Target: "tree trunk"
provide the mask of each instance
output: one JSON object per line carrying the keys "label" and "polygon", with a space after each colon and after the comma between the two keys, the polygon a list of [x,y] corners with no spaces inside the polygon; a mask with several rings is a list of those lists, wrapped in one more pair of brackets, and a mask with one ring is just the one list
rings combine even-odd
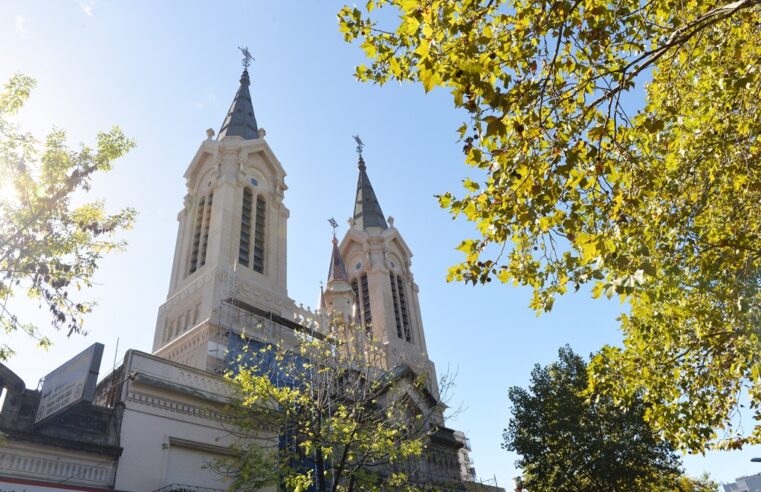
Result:
{"label": "tree trunk", "polygon": [[[317,492],[327,492],[325,477],[325,469],[323,452],[320,444],[322,440],[318,439],[315,439],[316,447],[315,456]],[[316,436],[321,436],[321,419],[318,419]]]}

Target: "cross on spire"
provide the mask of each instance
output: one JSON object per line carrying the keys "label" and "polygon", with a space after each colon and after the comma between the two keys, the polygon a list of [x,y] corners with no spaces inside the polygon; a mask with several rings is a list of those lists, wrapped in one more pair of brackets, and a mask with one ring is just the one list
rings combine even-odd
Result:
{"label": "cross on spire", "polygon": [[255,61],[248,48],[246,47],[240,48],[242,47],[238,47],[238,48],[241,52],[243,56],[242,63],[244,70],[247,70],[251,63],[251,61]]}

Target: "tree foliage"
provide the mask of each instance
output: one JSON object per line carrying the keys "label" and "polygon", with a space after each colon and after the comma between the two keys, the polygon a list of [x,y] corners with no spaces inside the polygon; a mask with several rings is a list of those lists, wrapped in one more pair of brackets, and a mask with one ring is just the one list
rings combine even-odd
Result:
{"label": "tree foliage", "polygon": [[657,436],[644,420],[646,406],[640,398],[634,398],[625,409],[615,405],[611,398],[602,397],[589,401],[584,394],[588,383],[586,362],[567,346],[559,350],[559,360],[545,367],[535,366],[528,389],[513,386],[509,390],[512,416],[504,433],[504,448],[519,453],[520,459],[516,464],[523,472],[522,482],[529,491],[637,491],[676,490],[679,482],[679,461],[670,444]]}
{"label": "tree foliage", "polygon": [[676,489],[670,489],[664,488],[663,492],[675,490],[678,492],[715,492],[719,491],[719,484],[711,479],[707,473],[704,473],[700,478],[692,478],[684,476],[679,479]]}
{"label": "tree foliage", "polygon": [[594,387],[623,399],[637,392],[649,404],[647,418],[679,446],[698,452],[710,444],[736,448],[747,442],[761,443],[761,425],[742,431],[732,418],[746,394],[757,423],[761,417],[761,346],[758,335],[761,318],[761,143],[758,138],[761,128],[761,1],[741,0],[722,5],[700,0],[681,2],[657,0],[369,0],[364,11],[346,6],[339,14],[340,27],[347,41],[360,41],[370,63],[356,68],[359,80],[383,83],[392,80],[420,82],[427,92],[438,86],[450,90],[456,107],[468,114],[459,131],[467,164],[482,171],[483,180],[464,180],[465,195],[441,194],[440,206],[475,223],[480,237],[459,244],[465,260],[450,269],[449,279],[476,283],[497,280],[533,288],[532,309],[549,312],[556,297],[589,284],[594,298],[618,296],[631,307],[621,319],[624,347],[606,347],[592,363]]}
{"label": "tree foliage", "polygon": [[315,490],[319,492],[388,490],[417,490],[415,474],[429,435],[437,431],[443,409],[442,404],[428,394],[425,380],[402,368],[383,369],[385,359],[382,347],[369,340],[359,345],[351,339],[314,338],[302,340],[296,347],[277,346],[248,341],[228,376],[237,389],[237,395],[230,409],[230,429],[237,437],[238,456],[217,462],[214,469],[231,479],[230,490],[256,490],[264,486],[278,483],[291,491]]}
{"label": "tree foliage", "polygon": [[[97,136],[95,149],[85,146],[75,151],[67,147],[65,131],[53,130],[42,143],[30,135],[19,131],[10,118],[21,110],[35,84],[34,79],[18,74],[12,77],[0,94],[0,327],[6,335],[22,331],[35,338],[41,346],[48,346],[50,342],[43,329],[25,320],[14,308],[19,297],[26,296],[36,301],[42,309],[49,311],[51,327],[64,330],[69,334],[83,332],[83,316],[91,310],[93,303],[79,297],[77,291],[90,286],[99,261],[108,251],[121,248],[125,243],[113,239],[115,234],[131,225],[135,213],[131,208],[108,215],[102,201],[74,205],[81,192],[89,191],[93,174],[111,169],[111,163],[135,145],[117,128]],[[0,362],[13,354],[12,346],[0,342]]]}

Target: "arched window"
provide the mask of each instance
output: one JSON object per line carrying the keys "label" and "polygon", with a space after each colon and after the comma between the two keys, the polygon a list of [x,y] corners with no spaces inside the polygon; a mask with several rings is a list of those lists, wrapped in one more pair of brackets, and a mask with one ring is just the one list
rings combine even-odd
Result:
{"label": "arched window", "polygon": [[198,264],[198,259],[204,214],[205,202],[205,197],[202,197],[197,206],[194,218],[194,223],[192,241],[191,252],[188,271],[188,274],[192,274],[196,271]]}
{"label": "arched window", "polygon": [[249,261],[250,257],[250,243],[252,219],[252,194],[249,188],[244,188],[243,193],[241,220],[240,240],[239,247],[239,263],[248,267],[250,265]]}
{"label": "arched window", "polygon": [[370,306],[370,302],[367,273],[362,273],[360,279],[360,283],[362,291],[362,305],[363,309],[364,321],[365,325],[369,326],[372,322],[372,315]]}
{"label": "arched window", "polygon": [[369,326],[372,322],[372,316],[370,308],[368,281],[366,273],[362,273],[358,279],[356,278],[352,280],[351,285],[352,289],[354,292],[355,300],[359,311],[358,316],[360,322],[366,326]]}
{"label": "arched window", "polygon": [[411,343],[413,342],[410,326],[405,289],[403,280],[401,275],[396,275],[392,272],[389,273],[392,294],[397,334],[399,338]]}
{"label": "arched window", "polygon": [[201,243],[200,260],[200,266],[205,265],[206,261],[206,257],[208,241],[209,230],[213,199],[213,192],[210,192],[207,199],[204,216],[203,223],[203,238]]}
{"label": "arched window", "polygon": [[354,293],[354,299],[356,307],[356,309],[360,311],[360,312],[356,314],[360,317],[360,324],[361,322],[361,305],[359,304],[360,296],[358,280],[356,278],[351,281],[351,286]]}
{"label": "arched window", "polygon": [[396,279],[398,288],[400,309],[402,316],[402,322],[405,340],[408,342],[413,342],[410,326],[405,289],[403,280],[401,275],[397,275]]}
{"label": "arched window", "polygon": [[266,202],[260,194],[256,201],[256,226],[254,234],[253,265],[253,270],[259,273],[264,273],[265,238],[265,222]]}
{"label": "arched window", "polygon": [[399,303],[399,297],[397,287],[396,277],[393,272],[389,272],[394,311],[395,316],[396,330],[398,338],[402,339],[403,337],[401,318]]}

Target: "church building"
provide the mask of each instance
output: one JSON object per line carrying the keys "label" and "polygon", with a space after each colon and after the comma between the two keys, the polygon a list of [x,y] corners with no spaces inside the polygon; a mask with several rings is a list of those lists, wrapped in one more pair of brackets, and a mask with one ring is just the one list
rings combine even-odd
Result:
{"label": "church building", "polygon": [[[435,366],[428,355],[417,286],[412,273],[412,251],[390,217],[385,216],[372,185],[358,137],[357,186],[349,227],[344,236],[325,243],[328,274],[319,309],[312,311],[287,296],[287,240],[286,171],[266,139],[266,132],[257,123],[251,96],[249,72],[244,69],[237,92],[218,134],[210,129],[184,173],[188,190],[177,217],[178,227],[167,298],[158,311],[151,354],[129,349],[121,366],[101,381],[85,411],[102,416],[110,437],[87,447],[89,461],[99,463],[98,453],[107,454],[108,474],[97,485],[97,490],[174,492],[226,490],[224,483],[207,465],[213,459],[230,455],[232,438],[225,426],[223,407],[232,393],[222,374],[229,368],[234,342],[244,336],[256,341],[294,346],[305,336],[324,336],[330,332],[330,321],[338,315],[360,326],[383,347],[383,371],[403,367],[425,377],[427,392],[436,401],[440,398]],[[470,468],[463,474],[463,458],[469,449],[462,434],[446,427],[443,414],[438,412],[436,428],[413,479],[437,490],[477,490]],[[68,477],[66,487],[34,485],[41,490],[96,490],[94,482]],[[37,438],[38,450],[24,446],[27,455],[55,455],[56,445]],[[3,476],[16,473],[0,459],[0,484],[26,483],[30,475],[3,482]],[[11,401],[37,401],[40,395],[21,386]],[[44,426],[29,423],[29,436],[45,431]],[[63,483],[66,471],[63,467],[55,483]],[[50,430],[61,422],[50,419]],[[12,427],[15,417],[7,417],[7,425]],[[7,463],[17,463],[9,454]]]}
{"label": "church building", "polygon": [[[238,90],[217,136],[210,130],[184,173],[188,191],[178,218],[179,224],[167,300],[159,309],[152,354],[214,374],[223,374],[229,359],[229,337],[240,338],[241,331],[259,342],[298,343],[294,335],[305,330],[328,334],[331,315],[338,313],[371,331],[370,337],[384,346],[385,370],[403,365],[425,374],[430,394],[439,399],[435,367],[428,357],[418,294],[411,270],[411,251],[391,217],[386,218],[372,186],[358,137],[357,188],[348,230],[340,241],[334,238],[325,290],[321,294],[321,307],[313,312],[289,298],[287,291],[287,221],[290,213],[285,204],[285,169],[267,142],[265,130],[258,126],[251,98],[249,73],[244,69]],[[438,416],[444,445],[434,460],[443,479],[459,480],[458,450],[462,445],[444,425],[442,414]]]}

